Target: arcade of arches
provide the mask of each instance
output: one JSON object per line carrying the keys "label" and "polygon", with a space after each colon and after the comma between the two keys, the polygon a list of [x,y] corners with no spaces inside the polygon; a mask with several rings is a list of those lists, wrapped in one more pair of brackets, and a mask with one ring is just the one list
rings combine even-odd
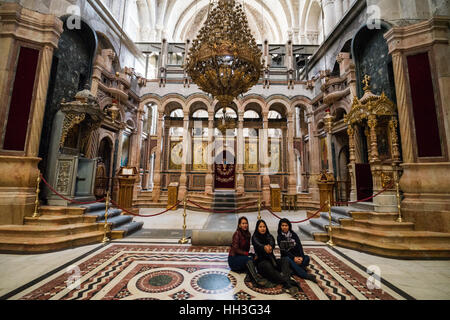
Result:
{"label": "arcade of arches", "polygon": [[[0,40],[3,58],[0,63],[0,251],[8,253],[43,253],[102,242],[107,234],[109,241],[153,239],[168,241],[183,234],[183,202],[186,198],[188,238],[195,254],[195,245],[228,246],[240,215],[248,216],[252,232],[259,213],[275,235],[279,216],[303,222],[295,225],[295,230],[308,245],[323,245],[332,235],[334,243],[351,257],[354,252],[376,259],[446,259],[450,257],[450,153],[449,7],[447,1],[417,0],[242,0],[250,29],[263,54],[264,66],[259,83],[225,107],[197,87],[183,69],[191,43],[207,18],[209,1],[153,0],[52,0],[46,1],[0,0]],[[410,297],[400,289],[389,292],[391,298]],[[324,258],[316,247],[309,248],[315,259]],[[170,208],[176,202],[179,207],[154,217],[146,217]],[[235,298],[249,293],[246,288],[234,291]],[[111,197],[111,209],[106,209],[105,197]],[[448,289],[438,297],[450,298]],[[329,212],[325,203],[332,200]],[[323,191],[333,185],[328,195]]]}

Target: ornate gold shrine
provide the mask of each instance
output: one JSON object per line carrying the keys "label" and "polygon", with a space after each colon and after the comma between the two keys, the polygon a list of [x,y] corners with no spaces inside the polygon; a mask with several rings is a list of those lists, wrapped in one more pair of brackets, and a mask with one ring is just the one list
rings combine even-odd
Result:
{"label": "ornate gold shrine", "polygon": [[84,130],[81,130],[82,134],[80,148],[81,153],[84,153],[90,136],[92,132],[100,127],[102,121],[105,117],[105,114],[100,110],[98,100],[88,89],[86,89],[79,92],[75,95],[75,100],[70,102],[61,102],[61,110],[65,115],[63,123],[62,132],[59,145],[63,148],[67,137],[73,128],[81,123],[85,126]]}
{"label": "ornate gold shrine", "polygon": [[379,143],[383,143],[382,147],[389,148],[385,150],[394,164],[400,162],[400,156],[397,131],[398,123],[395,104],[387,98],[384,92],[380,96],[373,94],[370,90],[370,77],[366,75],[363,82],[365,85],[364,89],[365,93],[363,97],[359,100],[355,95],[351,110],[348,114],[344,116],[344,121],[348,124],[348,128],[347,132],[349,137],[350,162],[355,162],[356,158],[355,151],[355,131],[357,124],[366,127],[365,133],[367,137],[369,149],[369,163],[375,163],[380,162]]}

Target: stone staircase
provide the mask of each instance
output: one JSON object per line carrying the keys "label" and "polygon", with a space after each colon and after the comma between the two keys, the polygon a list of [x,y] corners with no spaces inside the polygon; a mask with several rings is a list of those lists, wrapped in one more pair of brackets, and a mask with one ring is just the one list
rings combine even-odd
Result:
{"label": "stone staircase", "polygon": [[[132,216],[122,214],[122,210],[115,208],[109,208],[107,216],[107,222],[110,226],[111,234],[111,239],[120,239],[125,237],[141,229],[144,223],[134,221]],[[95,217],[95,221],[99,224],[103,226],[105,222],[105,215],[106,207],[105,203],[95,203],[95,204],[80,206],[82,208],[86,209],[85,215],[91,217]]]}
{"label": "stone staircase", "polygon": [[[30,217],[24,217],[24,225],[0,225],[0,252],[17,253],[40,253],[56,251],[89,244],[100,243],[104,236],[104,223],[105,203],[101,203],[82,207],[74,207],[42,206],[40,209],[40,216],[36,218]],[[116,239],[121,238],[141,228],[143,223],[141,222],[133,222],[131,217],[121,215],[121,210],[111,208],[108,212],[108,222],[111,230],[110,239]]]}
{"label": "stone staircase", "polygon": [[154,196],[153,195],[152,191],[142,190],[138,192],[137,200],[136,198],[133,202],[133,206],[137,208],[165,208],[167,204],[168,200],[168,191],[161,191],[160,197],[158,201],[154,202],[152,198]]}
{"label": "stone staircase", "polygon": [[[168,199],[168,191],[162,191],[159,199],[156,203],[152,199],[152,191],[140,191],[137,198],[133,201],[133,206],[137,208],[166,208]],[[256,212],[257,210],[258,192],[246,192],[245,195],[239,195],[235,194],[235,208],[247,207],[239,212]],[[191,192],[189,194],[189,199],[203,207],[210,209],[214,208],[214,200],[215,194],[226,194],[228,191],[218,191],[212,194],[205,194],[205,192]],[[319,207],[319,201],[312,200],[311,194],[305,193],[301,193],[297,195],[297,206],[298,210],[317,210]],[[187,206],[188,210],[201,211],[198,207],[188,202]],[[227,205],[222,206],[218,203],[215,209],[220,210],[229,210],[231,206]],[[218,202],[225,202],[227,199],[219,195],[217,199]]]}
{"label": "stone staircase", "polygon": [[[411,222],[404,222],[400,223],[396,222],[398,215],[397,213],[382,213],[366,210],[361,210],[360,208],[368,205],[363,204],[356,207],[332,207],[331,213],[332,219],[332,229],[333,241],[336,245],[368,253],[386,257],[408,259],[445,258],[450,258],[450,233],[444,233],[415,230],[415,225]],[[328,212],[321,212],[319,218],[313,218],[307,223],[301,224],[299,227],[300,232],[314,238],[314,240],[325,242],[329,239],[327,231],[329,224],[329,219]]]}

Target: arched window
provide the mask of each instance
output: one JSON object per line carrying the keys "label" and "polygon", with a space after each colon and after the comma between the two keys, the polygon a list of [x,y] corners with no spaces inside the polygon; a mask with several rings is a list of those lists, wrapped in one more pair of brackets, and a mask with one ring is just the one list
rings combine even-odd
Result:
{"label": "arched window", "polygon": [[184,116],[183,110],[180,108],[178,109],[176,109],[171,112],[170,115],[171,118],[183,118]]}
{"label": "arched window", "polygon": [[192,116],[192,118],[200,119],[204,118],[208,118],[208,112],[206,110],[202,109],[195,111]]}
{"label": "arched window", "polygon": [[[225,108],[225,113],[226,117],[232,118],[235,119],[237,118],[237,114],[236,113],[233,109],[229,108]],[[224,110],[224,108],[221,108],[216,112],[215,117],[216,119],[220,119],[223,118]]]}
{"label": "arched window", "polygon": [[268,119],[282,119],[282,115],[277,111],[273,110],[270,110],[268,114]]}
{"label": "arched window", "polygon": [[260,117],[258,113],[256,111],[252,110],[247,110],[246,112],[245,110],[244,116],[244,120],[251,119],[249,120],[255,119],[259,119]]}

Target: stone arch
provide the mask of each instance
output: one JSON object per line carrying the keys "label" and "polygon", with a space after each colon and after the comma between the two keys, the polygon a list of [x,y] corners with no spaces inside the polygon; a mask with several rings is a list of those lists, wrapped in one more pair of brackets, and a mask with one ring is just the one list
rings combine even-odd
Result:
{"label": "stone arch", "polygon": [[169,116],[172,111],[176,109],[182,109],[184,114],[185,113],[189,111],[186,108],[185,100],[181,98],[177,97],[169,97],[162,102],[162,109],[165,115]]}
{"label": "stone arch", "polygon": [[287,118],[291,116],[292,112],[290,104],[285,98],[274,97],[268,101],[266,111],[269,112],[270,110],[274,110],[280,112],[280,114],[284,117],[282,118]]}

